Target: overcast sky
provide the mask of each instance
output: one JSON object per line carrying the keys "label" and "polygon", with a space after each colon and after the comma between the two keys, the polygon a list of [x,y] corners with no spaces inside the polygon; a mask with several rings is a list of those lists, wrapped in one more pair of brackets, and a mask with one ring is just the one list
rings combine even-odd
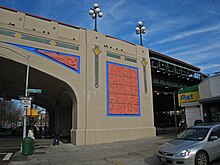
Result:
{"label": "overcast sky", "polygon": [[39,16],[80,27],[92,30],[94,29],[94,21],[88,13],[89,9],[97,2],[103,14],[102,18],[98,20],[98,32],[105,34],[124,40],[131,42],[135,44],[139,44],[139,37],[135,32],[135,28],[139,20],[142,21],[148,31],[143,35],[143,45],[148,48],[178,59],[201,68],[203,73],[212,75],[215,72],[220,71],[220,0],[95,0],[97,1],[91,0],[0,0],[0,5],[6,7]]}

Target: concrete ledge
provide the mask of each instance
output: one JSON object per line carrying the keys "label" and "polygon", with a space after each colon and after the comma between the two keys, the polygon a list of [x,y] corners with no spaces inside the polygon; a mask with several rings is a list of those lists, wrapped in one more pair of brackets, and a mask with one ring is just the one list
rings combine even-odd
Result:
{"label": "concrete ledge", "polygon": [[86,143],[85,145],[97,144],[106,143],[116,142],[123,141],[140,139],[150,137],[156,137],[155,127],[142,127],[140,128],[128,128],[110,129],[101,129],[87,130],[86,133]]}

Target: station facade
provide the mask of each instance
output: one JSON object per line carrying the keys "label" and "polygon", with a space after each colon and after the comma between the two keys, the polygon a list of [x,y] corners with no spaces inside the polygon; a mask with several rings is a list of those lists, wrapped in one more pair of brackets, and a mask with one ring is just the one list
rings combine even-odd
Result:
{"label": "station facade", "polygon": [[33,103],[47,109],[49,116],[49,125],[51,132],[56,125],[60,125],[62,129],[63,135],[69,136],[72,143],[76,145],[86,145],[137,139],[156,136],[154,124],[152,84],[149,51],[147,48],[123,41],[114,38],[106,35],[85,29],[72,26],[62,23],[4,8],[0,8],[0,41],[1,81],[0,94],[17,100],[24,90],[27,61],[29,59],[30,71],[28,88],[33,88],[42,89],[42,94],[35,94]]}

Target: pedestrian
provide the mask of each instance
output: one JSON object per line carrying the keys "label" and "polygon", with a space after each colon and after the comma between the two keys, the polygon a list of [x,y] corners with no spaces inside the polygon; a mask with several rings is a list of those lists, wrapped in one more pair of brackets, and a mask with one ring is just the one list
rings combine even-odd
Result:
{"label": "pedestrian", "polygon": [[35,140],[34,134],[32,130],[29,130],[28,133],[28,137],[33,138],[31,139]]}
{"label": "pedestrian", "polygon": [[40,138],[42,138],[42,130],[43,130],[41,126],[39,128]]}
{"label": "pedestrian", "polygon": [[186,123],[184,118],[182,118],[179,123],[180,131],[180,133],[186,129]]}
{"label": "pedestrian", "polygon": [[44,130],[45,140],[47,137],[47,125],[45,123]]}
{"label": "pedestrian", "polygon": [[33,123],[32,127],[33,133],[36,138],[37,135],[37,128]]}
{"label": "pedestrian", "polygon": [[56,125],[54,129],[54,138],[53,145],[59,145],[60,138],[61,130],[60,126],[58,125]]}

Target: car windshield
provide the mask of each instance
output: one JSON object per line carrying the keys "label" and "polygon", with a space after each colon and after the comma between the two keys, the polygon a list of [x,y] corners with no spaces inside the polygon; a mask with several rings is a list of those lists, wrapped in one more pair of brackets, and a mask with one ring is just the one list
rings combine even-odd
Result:
{"label": "car windshield", "polygon": [[210,128],[188,128],[179,135],[178,134],[177,139],[188,140],[200,141],[204,140],[207,135]]}

